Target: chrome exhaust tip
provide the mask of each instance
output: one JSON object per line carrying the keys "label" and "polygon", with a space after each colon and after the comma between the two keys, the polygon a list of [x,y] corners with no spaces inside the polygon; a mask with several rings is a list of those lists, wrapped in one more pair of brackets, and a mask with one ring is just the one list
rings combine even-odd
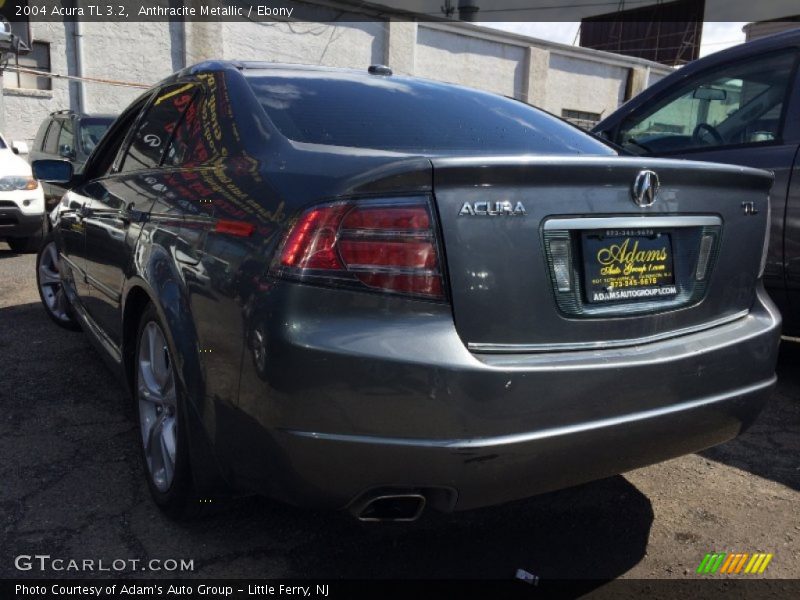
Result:
{"label": "chrome exhaust tip", "polygon": [[390,493],[388,494],[379,494],[369,497],[355,506],[352,511],[358,520],[365,522],[411,522],[417,520],[424,510],[426,503],[426,497],[417,493]]}

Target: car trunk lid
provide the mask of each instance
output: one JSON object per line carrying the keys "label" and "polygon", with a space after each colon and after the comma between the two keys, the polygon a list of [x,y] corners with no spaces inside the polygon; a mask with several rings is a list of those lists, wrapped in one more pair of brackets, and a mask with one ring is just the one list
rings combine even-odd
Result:
{"label": "car trunk lid", "polygon": [[434,158],[434,191],[441,225],[455,321],[462,340],[475,352],[544,351],[630,345],[710,327],[744,315],[751,306],[759,276],[768,208],[769,173],[752,169],[681,161],[612,157],[471,157],[463,158]]}

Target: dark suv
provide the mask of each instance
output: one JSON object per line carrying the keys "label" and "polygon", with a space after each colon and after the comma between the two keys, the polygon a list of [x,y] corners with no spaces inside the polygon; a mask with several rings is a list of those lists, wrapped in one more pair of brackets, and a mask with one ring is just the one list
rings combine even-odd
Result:
{"label": "dark suv", "polygon": [[[80,173],[86,160],[115,118],[113,115],[92,115],[78,114],[70,110],[60,110],[52,113],[42,122],[30,151],[30,160],[47,159],[65,159],[71,162],[76,173]],[[51,210],[65,191],[64,187],[43,182],[47,211]]]}
{"label": "dark suv", "polygon": [[716,53],[685,66],[657,83],[618,109],[595,127],[595,132],[637,155],[711,161],[773,170],[775,181],[771,194],[771,231],[764,278],[765,285],[784,315],[784,333],[793,336],[800,335],[800,74],[800,28],[791,31],[753,41]]}

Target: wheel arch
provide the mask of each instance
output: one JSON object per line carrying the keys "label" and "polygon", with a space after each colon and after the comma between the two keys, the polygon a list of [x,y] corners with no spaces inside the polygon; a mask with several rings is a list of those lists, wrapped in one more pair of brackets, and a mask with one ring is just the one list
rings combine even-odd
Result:
{"label": "wheel arch", "polygon": [[134,356],[136,348],[136,335],[140,318],[148,304],[157,305],[143,286],[136,284],[131,287],[123,299],[122,324],[122,346],[123,368],[126,387],[132,398],[136,395],[133,389],[134,373]]}
{"label": "wheel arch", "polygon": [[[148,305],[153,305],[166,330],[165,334],[173,352],[176,375],[185,394],[186,406],[185,415],[187,424],[191,469],[197,491],[210,493],[230,487],[223,475],[213,441],[215,422],[213,415],[214,407],[205,394],[204,374],[198,348],[197,336],[187,298],[178,279],[163,277],[157,281],[148,281],[142,277],[136,276],[128,280],[123,293],[122,308],[122,350],[125,384],[131,398],[135,400],[134,375],[138,327],[141,316]],[[164,268],[145,271],[165,273]]]}

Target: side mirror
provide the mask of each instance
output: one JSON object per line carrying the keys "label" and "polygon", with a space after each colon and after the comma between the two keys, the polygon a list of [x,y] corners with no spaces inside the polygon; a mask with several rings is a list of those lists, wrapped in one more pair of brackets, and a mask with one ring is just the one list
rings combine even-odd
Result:
{"label": "side mirror", "polygon": [[13,141],[11,144],[11,148],[14,153],[18,155],[24,155],[29,153],[29,149],[26,142],[18,141]]}
{"label": "side mirror", "polygon": [[74,150],[69,144],[64,144],[59,147],[59,155],[65,158],[74,158]]}
{"label": "side mirror", "polygon": [[19,155],[20,153],[19,149],[15,146],[11,146],[13,147],[11,149],[14,154]]}
{"label": "side mirror", "polygon": [[69,183],[72,180],[74,173],[72,164],[68,161],[62,160],[43,159],[33,161],[31,166],[34,178],[48,183],[63,184]]}

